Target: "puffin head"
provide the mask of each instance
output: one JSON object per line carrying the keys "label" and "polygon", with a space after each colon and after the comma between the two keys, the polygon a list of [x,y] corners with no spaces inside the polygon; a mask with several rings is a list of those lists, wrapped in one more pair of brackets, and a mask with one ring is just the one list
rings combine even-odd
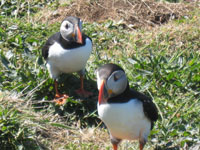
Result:
{"label": "puffin head", "polygon": [[65,18],[61,24],[60,28],[60,32],[62,37],[63,38],[67,41],[71,41],[76,42],[82,44],[83,40],[82,42],[82,21],[80,20],[81,19],[76,17],[70,16],[66,18]]}
{"label": "puffin head", "polygon": [[123,93],[126,89],[128,85],[128,81],[125,73],[123,69],[117,65],[113,64],[106,64],[97,69],[97,84],[99,92],[99,96],[98,99],[99,105],[107,102],[108,99],[114,97]]}

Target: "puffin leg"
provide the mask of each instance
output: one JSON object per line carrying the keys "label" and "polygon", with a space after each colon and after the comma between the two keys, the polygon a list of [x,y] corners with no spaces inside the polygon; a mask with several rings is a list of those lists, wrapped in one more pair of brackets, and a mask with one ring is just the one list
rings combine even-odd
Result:
{"label": "puffin leg", "polygon": [[146,141],[144,140],[139,140],[139,146],[140,150],[143,150],[144,146],[146,143]]}
{"label": "puffin leg", "polygon": [[90,92],[85,90],[84,87],[84,79],[83,75],[80,75],[80,89],[76,90],[76,93],[79,95],[81,95],[85,97],[89,97],[90,96],[94,94]]}
{"label": "puffin leg", "polygon": [[113,146],[113,150],[117,150],[118,149],[118,145],[116,144],[112,144]]}
{"label": "puffin leg", "polygon": [[118,145],[121,141],[122,140],[114,137],[110,134],[111,141],[113,148],[113,150],[118,150]]}
{"label": "puffin leg", "polygon": [[55,79],[54,82],[56,94],[54,100],[56,103],[61,104],[63,103],[61,102],[64,102],[69,96],[68,95],[59,93],[58,88],[58,83]]}

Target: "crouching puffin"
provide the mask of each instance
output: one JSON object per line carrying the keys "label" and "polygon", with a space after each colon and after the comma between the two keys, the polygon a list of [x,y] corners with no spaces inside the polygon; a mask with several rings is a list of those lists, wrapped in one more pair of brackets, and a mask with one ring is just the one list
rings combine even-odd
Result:
{"label": "crouching puffin", "polygon": [[60,32],[58,32],[51,36],[47,41],[42,50],[42,56],[45,58],[46,62],[47,68],[50,74],[50,77],[54,79],[55,89],[56,93],[55,100],[60,100],[58,101],[66,100],[69,96],[66,94],[60,94],[58,91],[58,84],[56,80],[61,73],[70,73],[77,72],[79,73],[81,82],[80,89],[76,91],[78,94],[87,97],[93,94],[85,90],[84,89],[84,85],[83,80],[85,72],[85,68],[87,60],[88,60],[92,50],[92,40],[82,32],[82,22],[79,18],[71,16],[66,18],[65,18],[61,24],[60,28]]}
{"label": "crouching puffin", "polygon": [[147,140],[150,131],[153,127],[154,122],[158,119],[158,113],[157,109],[155,105],[150,98],[146,96],[141,93],[129,88],[128,80],[125,73],[123,69],[117,65],[113,64],[106,64],[97,69],[97,85],[99,90],[98,103],[98,114],[100,118],[105,124],[109,130],[111,142],[114,150],[118,150],[118,145],[122,139],[133,140],[139,140],[139,144],[140,150],[142,150]]}

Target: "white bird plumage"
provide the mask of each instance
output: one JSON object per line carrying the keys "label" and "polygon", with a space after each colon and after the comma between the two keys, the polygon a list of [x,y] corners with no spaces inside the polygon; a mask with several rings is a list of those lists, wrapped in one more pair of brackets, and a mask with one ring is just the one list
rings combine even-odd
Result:
{"label": "white bird plumage", "polygon": [[87,60],[88,60],[92,50],[92,43],[90,39],[88,38],[86,38],[86,44],[83,46],[74,49],[66,50],[62,47],[56,42],[51,46],[49,50],[49,54],[47,62],[47,67],[50,73],[50,76],[55,79],[62,73],[71,73],[80,71],[85,69],[85,67]]}
{"label": "white bird plumage", "polygon": [[131,100],[125,103],[113,103],[111,104],[107,103],[99,105],[98,103],[98,113],[101,120],[105,123],[109,130],[112,136],[119,139],[125,139],[132,140],[141,139],[145,139],[147,142],[147,138],[149,134],[151,126],[151,123],[149,119],[145,117],[143,110],[142,102],[136,99],[131,99]]}

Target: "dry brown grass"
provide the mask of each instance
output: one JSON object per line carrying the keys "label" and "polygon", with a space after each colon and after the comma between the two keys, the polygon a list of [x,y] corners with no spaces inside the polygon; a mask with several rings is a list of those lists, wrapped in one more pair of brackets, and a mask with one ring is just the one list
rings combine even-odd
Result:
{"label": "dry brown grass", "polygon": [[[151,45],[149,44],[154,43],[155,40],[159,42],[160,40],[160,46],[165,45],[167,46],[168,44],[168,52],[170,56],[175,50],[180,49],[184,49],[187,47],[191,47],[187,44],[190,44],[190,42],[194,42],[198,43],[199,38],[198,29],[199,31],[200,21],[200,17],[197,13],[192,19],[194,21],[187,22],[186,20],[184,24],[182,23],[178,24],[180,23],[171,22],[167,24],[161,26],[157,26],[153,28],[148,28],[143,32],[135,30],[133,34],[133,37],[131,42],[134,43],[137,47],[141,47],[147,45]],[[200,54],[200,48],[197,43],[196,47],[194,47],[196,51],[198,51]],[[132,50],[133,48],[130,48],[128,49],[130,56],[133,51]],[[168,39],[166,39],[166,35],[168,35]]]}
{"label": "dry brown grass", "polygon": [[188,12],[192,10],[199,5],[196,3],[176,3],[156,2],[153,0],[140,0],[136,1],[130,0],[114,0],[110,1],[104,0],[86,0],[88,1],[82,0],[75,0],[63,6],[59,6],[56,10],[51,10],[51,8],[47,7],[40,12],[37,16],[36,20],[44,23],[48,22],[49,23],[59,22],[63,20],[67,16],[75,16],[79,17],[83,20],[89,22],[100,22],[105,20],[110,19],[118,21],[120,20],[124,20],[125,24],[130,25],[132,29],[145,26],[149,26],[153,27],[161,24],[166,23],[170,20],[179,18],[183,16],[189,16]]}

